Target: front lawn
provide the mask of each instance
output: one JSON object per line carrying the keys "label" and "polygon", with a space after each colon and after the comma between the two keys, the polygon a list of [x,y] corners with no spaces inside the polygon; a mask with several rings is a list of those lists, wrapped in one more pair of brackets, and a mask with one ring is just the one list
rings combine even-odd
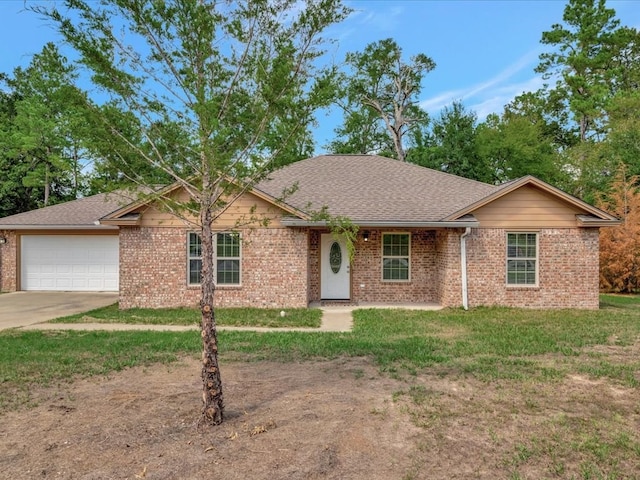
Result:
{"label": "front lawn", "polygon": [[[415,466],[399,478],[447,478],[449,473],[461,478],[531,479],[535,478],[588,479],[637,479],[640,459],[640,297],[603,296],[600,311],[561,310],[557,311],[500,308],[450,309],[435,312],[375,309],[355,310],[352,333],[219,331],[222,371],[231,362],[300,362],[300,368],[316,368],[313,360],[334,359],[342,365],[362,365],[362,361],[353,357],[365,357],[376,365],[381,378],[393,377],[401,386],[388,394],[388,404],[371,408],[371,416],[385,416],[390,409],[403,412],[415,427]],[[12,330],[0,332],[0,412],[26,408],[41,397],[33,393],[51,387],[56,392],[74,379],[121,370],[128,367],[169,363],[186,356],[197,358],[201,349],[198,332],[65,332]],[[446,473],[425,476],[424,466],[451,457]],[[368,381],[361,367],[353,367],[354,383]],[[256,382],[256,403],[262,390]],[[114,307],[106,315],[117,315]],[[289,401],[286,391],[281,397]],[[268,367],[277,372],[277,365]]]}
{"label": "front lawn", "polygon": [[[220,351],[225,359],[257,361],[261,360],[294,361],[343,357],[370,357],[385,371],[400,375],[414,374],[427,368],[455,375],[469,375],[487,381],[495,379],[556,379],[572,373],[608,378],[626,386],[639,387],[640,356],[632,362],[621,363],[598,352],[604,348],[628,348],[640,342],[640,308],[621,308],[612,306],[598,311],[561,310],[532,310],[501,308],[451,309],[428,311],[385,309],[363,309],[354,311],[354,330],[346,333],[310,332],[275,332],[219,331]],[[0,333],[0,383],[3,387],[45,384],[49,381],[103,373],[129,366],[172,360],[181,354],[196,354],[200,347],[197,332],[49,332],[12,330]],[[120,311],[112,306],[77,316],[76,321],[117,321],[129,323],[160,323],[195,324],[197,312],[185,309]],[[281,318],[277,312],[248,309],[217,309],[218,324],[255,325],[260,316],[273,317]],[[320,310],[288,310],[284,319],[289,322],[298,316],[312,315],[319,321]],[[58,321],[70,321],[75,317],[67,317]],[[640,306],[639,298],[631,305]],[[250,320],[239,318],[243,315],[249,316]]]}

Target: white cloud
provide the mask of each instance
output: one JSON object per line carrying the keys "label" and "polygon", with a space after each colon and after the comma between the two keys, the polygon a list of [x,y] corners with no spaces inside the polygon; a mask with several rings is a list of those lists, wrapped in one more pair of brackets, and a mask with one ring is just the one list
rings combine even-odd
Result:
{"label": "white cloud", "polygon": [[523,81],[509,83],[510,79],[534,64],[538,57],[539,49],[535,49],[524,55],[493,77],[483,82],[461,89],[445,91],[421,102],[420,106],[431,114],[439,112],[443,107],[448,106],[454,101],[464,101],[467,106],[476,112],[481,121],[490,113],[498,113],[502,112],[504,105],[509,102],[516,96],[526,91],[535,91],[542,87],[542,78],[538,75]]}
{"label": "white cloud", "polygon": [[492,91],[492,96],[483,99],[476,103],[469,103],[468,106],[471,110],[475,111],[480,121],[484,120],[486,116],[492,113],[502,113],[505,105],[513,100],[517,96],[525,92],[535,92],[543,86],[543,80],[541,76],[535,76],[526,81],[503,86]]}
{"label": "white cloud", "polygon": [[459,100],[467,96],[468,90],[464,89],[446,91],[428,99],[420,102],[420,107],[430,113],[441,110],[444,106],[448,106],[454,101]]}
{"label": "white cloud", "polygon": [[358,4],[352,2],[352,6],[354,9],[351,16],[359,25],[365,25],[369,28],[384,32],[389,32],[394,30],[400,23],[405,10],[403,6],[396,5],[386,9],[370,10],[356,8]]}

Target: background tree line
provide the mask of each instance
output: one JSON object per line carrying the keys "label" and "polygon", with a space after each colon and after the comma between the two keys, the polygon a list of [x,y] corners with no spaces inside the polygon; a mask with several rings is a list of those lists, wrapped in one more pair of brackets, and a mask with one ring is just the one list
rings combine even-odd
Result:
{"label": "background tree line", "polygon": [[[460,101],[455,101],[432,119],[419,103],[429,72],[438,67],[425,53],[405,59],[401,47],[392,39],[384,39],[347,54],[342,65],[325,76],[318,104],[332,104],[343,112],[342,122],[335,130],[335,139],[324,147],[332,153],[377,153],[472,179],[497,184],[531,174],[585,200],[615,210],[611,203],[622,170],[633,191],[640,168],[640,33],[634,28],[623,26],[603,0],[570,0],[565,7],[562,20],[541,34],[541,43],[547,48],[535,70],[546,80],[543,88],[534,92],[524,92],[504,107],[503,111],[481,120]],[[77,65],[67,60],[53,44],[47,44],[28,66],[0,76],[0,217],[96,193],[134,185],[161,185],[182,177],[198,171],[198,161],[184,161],[188,147],[180,138],[183,131],[180,118],[168,115],[144,118],[112,99],[99,102],[82,89]],[[282,114],[273,119],[273,128],[264,134],[264,150],[283,145],[269,161],[272,168],[313,155],[315,148],[312,131],[313,119],[307,114],[303,123],[298,117]],[[283,110],[292,106],[293,95],[280,99]],[[114,149],[114,137],[129,139]],[[155,155],[163,158],[161,163],[147,160]],[[611,278],[602,285],[617,288]]]}

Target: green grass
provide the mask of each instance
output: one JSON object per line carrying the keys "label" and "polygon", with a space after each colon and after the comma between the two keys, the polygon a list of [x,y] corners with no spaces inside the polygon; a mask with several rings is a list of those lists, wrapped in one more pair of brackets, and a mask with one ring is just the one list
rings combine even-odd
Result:
{"label": "green grass", "polygon": [[[158,309],[145,309],[137,308],[126,310],[118,310],[118,304],[108,306],[83,313],[55,319],[51,323],[115,323],[138,324],[171,325],[198,325],[200,321],[200,311],[196,309],[182,308]],[[229,308],[216,308],[215,312],[217,324],[225,326],[248,326],[277,328],[290,327],[305,327],[316,328],[320,326],[322,313],[320,309],[307,309],[303,308],[291,309]],[[285,311],[285,316],[281,317],[281,311]]]}
{"label": "green grass", "polygon": [[[354,311],[354,331],[345,333],[301,332],[279,332],[259,333],[240,331],[219,331],[222,355],[239,359],[288,361],[345,356],[370,357],[384,370],[413,372],[426,367],[437,366],[488,379],[537,377],[551,379],[562,376],[565,372],[540,364],[539,357],[547,355],[569,360],[580,357],[581,365],[577,371],[595,376],[613,378],[635,386],[631,373],[639,365],[618,365],[584,353],[584,349],[598,345],[629,346],[640,338],[640,310],[621,309],[613,316],[609,310],[591,311],[537,311],[502,308],[479,308],[468,311],[452,309],[437,312],[375,309],[363,309]],[[22,370],[22,363],[41,362],[44,366],[61,362],[61,352],[52,345],[73,343],[66,354],[80,361],[86,354],[93,357],[93,350],[102,351],[105,342],[113,345],[112,357],[131,357],[125,346],[130,337],[136,338],[138,352],[155,351],[160,352],[167,348],[161,340],[167,336],[182,345],[189,344],[180,337],[192,338],[192,333],[133,332],[49,334],[13,331],[1,333],[0,372]],[[108,320],[126,314],[120,321],[140,323],[134,311],[119,312],[114,306],[92,311],[90,317]],[[242,319],[233,317],[249,309],[218,309],[219,324],[242,324]],[[143,321],[164,323],[168,319],[146,315]],[[171,310],[185,313],[176,323],[187,322],[192,311]],[[192,345],[189,350],[197,350],[198,345]],[[10,378],[23,378],[17,373]],[[40,370],[34,366],[26,371]],[[30,352],[22,356],[17,352]],[[284,318],[294,318],[293,313]],[[1,378],[8,378],[5,372]]]}
{"label": "green grass", "polygon": [[0,410],[16,407],[30,401],[30,389],[36,386],[49,386],[61,381],[68,381],[74,378],[100,375],[130,367],[173,362],[185,354],[196,354],[199,348],[199,336],[197,331],[185,332],[175,335],[162,332],[135,331],[124,334],[115,334],[103,331],[78,332],[66,331],[28,331],[8,330],[0,333]]}
{"label": "green grass", "polygon": [[[330,359],[344,356],[372,358],[382,370],[395,375],[415,375],[425,367],[444,375],[472,376],[485,381],[500,379],[520,381],[555,381],[570,372],[588,375],[595,378],[608,378],[627,386],[637,387],[640,359],[625,363],[602,357],[588,349],[598,345],[630,346],[640,338],[640,310],[627,307],[612,312],[609,308],[598,311],[537,311],[502,308],[450,309],[437,312],[370,309],[354,311],[354,331],[345,333],[220,331],[220,355],[229,360],[248,360],[295,361],[320,358]],[[68,332],[60,333],[5,331],[0,334],[0,402],[8,402],[6,393],[73,377],[100,374],[130,366],[175,360],[179,355],[195,353],[200,347],[197,332],[172,333],[160,332]],[[194,324],[194,310],[178,309],[157,311],[141,310],[120,311],[113,306],[91,311],[84,316],[103,321]],[[227,325],[268,325],[275,312],[249,309],[218,309],[218,322]],[[318,322],[320,310],[287,310],[286,322],[309,316]],[[629,304],[640,305],[637,298]],[[81,316],[75,316],[75,321],[83,321]]]}
{"label": "green grass", "polygon": [[354,311],[354,331],[350,333],[286,333],[254,335],[243,332],[221,332],[223,350],[237,358],[258,359],[301,360],[319,357],[334,358],[341,356],[371,356],[383,370],[413,372],[426,367],[436,367],[472,375],[486,380],[499,379],[553,379],[562,377],[566,372],[557,366],[545,366],[540,357],[553,356],[568,361],[580,358],[582,370],[591,364],[594,376],[607,376],[632,386],[638,384],[632,373],[633,369],[640,367],[640,361],[628,366],[609,365],[609,369],[598,365],[598,358],[589,358],[583,353],[584,349],[598,345],[629,346],[640,337],[640,313],[622,311],[614,315],[606,311],[536,311],[501,308],[483,308],[469,311],[457,310],[445,310],[438,312],[369,309]]}
{"label": "green grass", "polygon": [[[378,364],[381,373],[402,379],[403,386],[390,397],[417,427],[428,433],[418,443],[456,428],[462,421],[488,430],[486,441],[496,464],[502,469],[500,478],[546,478],[609,479],[638,478],[636,466],[640,463],[640,436],[632,419],[640,410],[621,406],[605,397],[583,399],[580,395],[552,398],[548,394],[578,378],[608,382],[617,388],[640,389],[640,358],[631,354],[640,340],[640,297],[617,297],[602,296],[604,308],[598,311],[552,311],[499,308],[451,309],[436,312],[371,309],[355,310],[352,333],[219,331],[221,361],[299,361],[345,357],[368,357]],[[58,384],[93,375],[102,375],[129,367],[173,362],[185,356],[199,356],[200,342],[198,331],[179,332],[31,331],[12,330],[0,332],[0,412],[31,406],[39,398],[34,392],[43,385],[58,388]],[[195,324],[193,310],[135,311],[120,312],[112,306],[85,315],[107,321],[146,322]],[[428,380],[440,377],[451,385],[479,384],[472,397],[462,396],[463,405]],[[218,322],[242,322],[246,316],[254,323],[263,311],[218,309]],[[530,418],[529,428],[513,436],[513,420]],[[417,466],[426,460],[416,457]],[[290,310],[287,319],[296,315]]]}
{"label": "green grass", "polygon": [[640,296],[636,295],[605,294],[600,294],[600,308],[611,308],[636,309],[640,309]]}

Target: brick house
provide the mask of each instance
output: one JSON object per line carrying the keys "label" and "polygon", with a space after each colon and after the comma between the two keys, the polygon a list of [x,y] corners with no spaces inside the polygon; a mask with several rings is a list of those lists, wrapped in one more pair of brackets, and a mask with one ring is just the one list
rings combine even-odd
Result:
{"label": "brick house", "polygon": [[[356,155],[324,155],[292,164],[279,170],[234,202],[216,222],[216,303],[222,306],[301,307],[324,300],[356,303],[434,303],[451,307],[490,305],[541,308],[598,308],[599,228],[619,223],[614,217],[535,178],[525,177],[498,186],[490,185],[378,156]],[[200,238],[194,229],[152,202],[129,202],[116,195],[101,195],[0,219],[0,277],[0,289],[7,291],[38,289],[119,290],[121,308],[191,306],[197,303],[200,293]],[[313,221],[311,213],[325,207],[331,215],[347,217],[359,227],[353,263],[349,263],[344,239],[334,237],[324,222]],[[173,185],[164,190],[165,196],[181,198],[185,193]],[[295,186],[293,193],[282,198],[282,192]],[[267,226],[251,222],[268,218]]]}

